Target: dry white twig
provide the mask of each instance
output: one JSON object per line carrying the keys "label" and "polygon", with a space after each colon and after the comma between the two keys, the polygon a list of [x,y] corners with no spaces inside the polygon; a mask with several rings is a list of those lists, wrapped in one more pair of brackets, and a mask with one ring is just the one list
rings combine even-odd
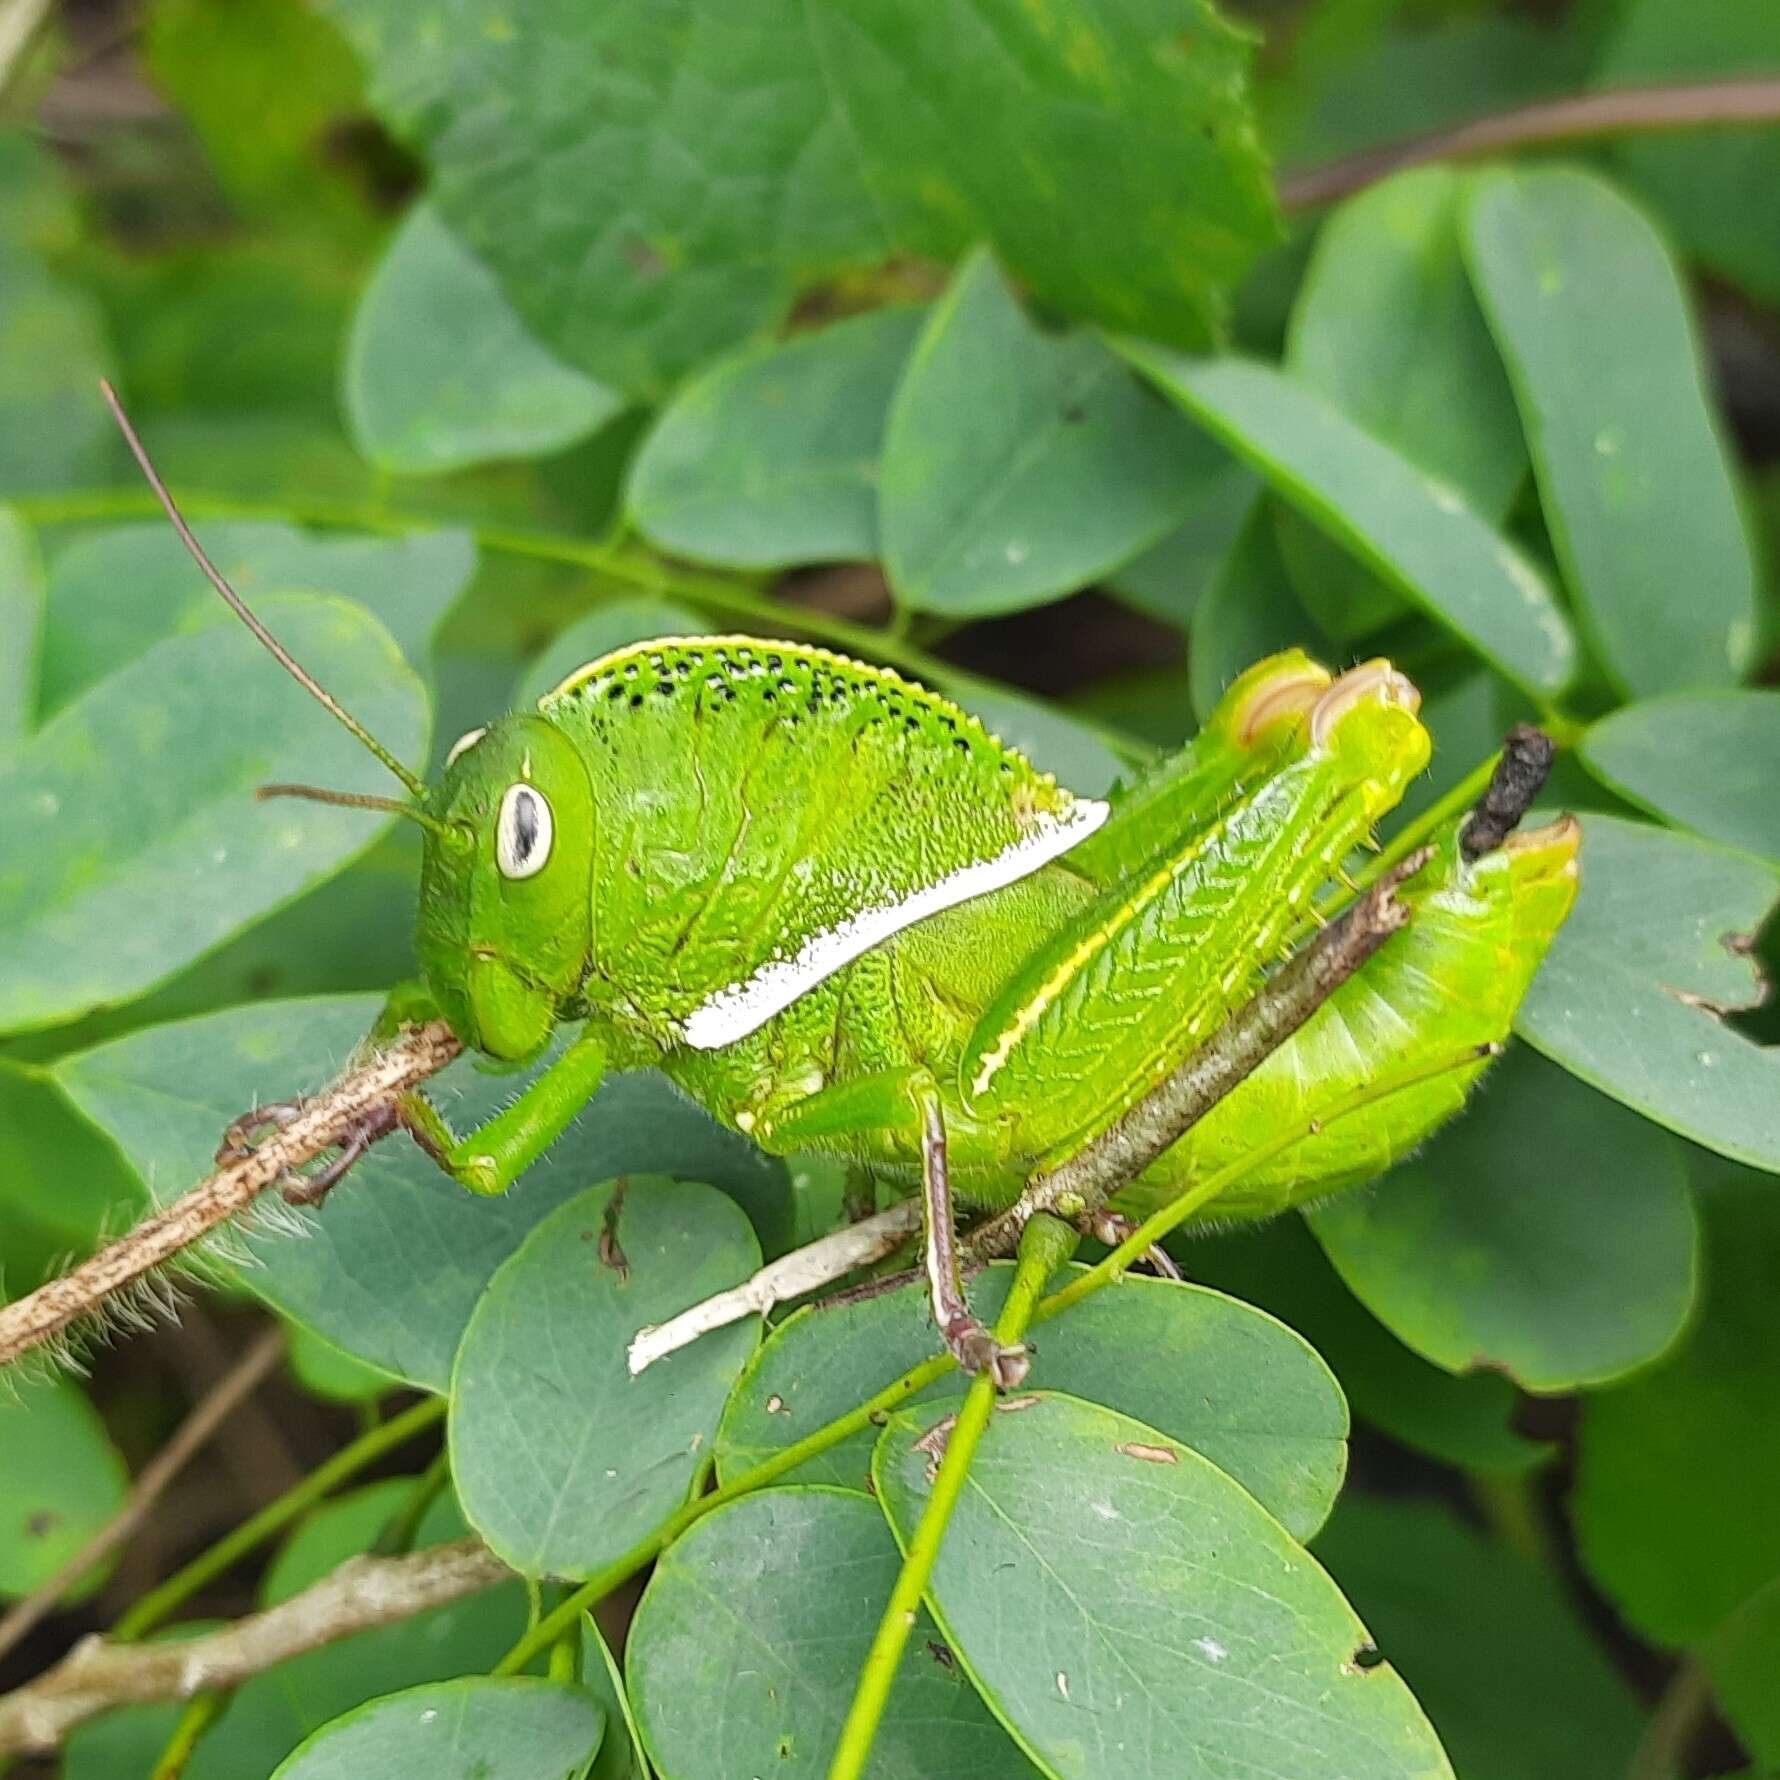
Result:
{"label": "dry white twig", "polygon": [[857,1268],[886,1257],[921,1226],[921,1201],[912,1198],[829,1234],[768,1264],[741,1285],[703,1300],[665,1322],[643,1328],[628,1349],[628,1365],[632,1376],[705,1334],[754,1314],[765,1314],[776,1305],[819,1289]]}
{"label": "dry white twig", "polygon": [[189,1192],[74,1269],[0,1310],[0,1368],[48,1341],[248,1207],[264,1189],[331,1147],[352,1124],[445,1066],[462,1048],[443,1021],[413,1028],[309,1100],[295,1119],[266,1138],[247,1158],[224,1166]]}
{"label": "dry white twig", "polygon": [[368,1629],[403,1620],[512,1578],[513,1572],[472,1536],[396,1558],[353,1557],[299,1595],[208,1634],[182,1641],[116,1643],[96,1635],[84,1639],[61,1662],[0,1700],[0,1756],[56,1750],[74,1728],[100,1713],[126,1705],[171,1701],[234,1686],[288,1659]]}

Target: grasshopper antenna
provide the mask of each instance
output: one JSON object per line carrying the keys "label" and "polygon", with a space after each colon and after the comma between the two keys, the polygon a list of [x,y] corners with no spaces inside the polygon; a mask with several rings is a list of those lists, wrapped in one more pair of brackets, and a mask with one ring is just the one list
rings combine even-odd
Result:
{"label": "grasshopper antenna", "polygon": [[99,389],[130,451],[180,539],[214,589],[287,672],[365,746],[417,799],[425,796],[426,785],[372,735],[278,642],[210,560],[188,525],[149,456],[109,380],[101,379]]}
{"label": "grasshopper antenna", "polygon": [[255,799],[295,798],[336,806],[392,813],[406,818],[444,838],[450,834],[449,825],[399,799],[293,783],[270,783],[255,788]]}

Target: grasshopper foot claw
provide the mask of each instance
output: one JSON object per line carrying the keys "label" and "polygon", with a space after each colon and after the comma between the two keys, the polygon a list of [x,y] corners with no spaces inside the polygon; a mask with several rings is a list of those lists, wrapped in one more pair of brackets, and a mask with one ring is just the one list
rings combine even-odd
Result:
{"label": "grasshopper foot claw", "polygon": [[950,1320],[942,1331],[946,1347],[965,1372],[972,1374],[990,1372],[999,1390],[1013,1389],[1023,1382],[1030,1368],[1030,1359],[1024,1345],[1001,1345],[975,1318],[967,1315]]}
{"label": "grasshopper foot claw", "polygon": [[302,1098],[265,1103],[242,1115],[229,1125],[215,1154],[216,1163],[224,1166],[246,1160],[261,1141],[292,1123],[305,1109],[307,1103]]}
{"label": "grasshopper foot claw", "polygon": [[400,1122],[396,1107],[390,1106],[367,1113],[341,1136],[334,1158],[313,1174],[289,1172],[278,1183],[280,1193],[286,1202],[295,1206],[318,1205],[375,1142],[390,1134]]}

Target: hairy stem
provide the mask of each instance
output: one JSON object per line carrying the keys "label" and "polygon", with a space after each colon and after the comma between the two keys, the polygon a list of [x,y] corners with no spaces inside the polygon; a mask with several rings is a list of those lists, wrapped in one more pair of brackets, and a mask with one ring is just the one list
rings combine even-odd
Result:
{"label": "hairy stem", "polygon": [[[902,1565],[864,1663],[827,1780],[859,1780],[863,1776],[906,1644],[978,1445],[988,1425],[997,1395],[994,1373],[978,1372],[952,1429],[926,1505],[906,1549]],[[1041,1212],[1027,1222],[1021,1232],[1016,1273],[993,1335],[998,1346],[1011,1347],[1021,1343],[1046,1280],[1073,1252],[1078,1239],[1074,1229]]]}
{"label": "hairy stem", "polygon": [[241,1160],[230,1163],[73,1270],[0,1309],[0,1367],[5,1366],[90,1315],[112,1295],[180,1254],[214,1229],[247,1208],[266,1187],[331,1147],[348,1127],[445,1066],[462,1048],[443,1021],[412,1029],[313,1098],[294,1119]]}

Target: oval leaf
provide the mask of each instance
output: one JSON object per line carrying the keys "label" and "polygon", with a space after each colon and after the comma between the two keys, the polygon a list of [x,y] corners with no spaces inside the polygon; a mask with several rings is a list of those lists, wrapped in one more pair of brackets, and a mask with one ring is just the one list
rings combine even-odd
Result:
{"label": "oval leaf", "polygon": [[0,1597],[26,1595],[53,1575],[121,1508],[129,1478],[101,1419],[81,1388],[65,1378],[30,1381],[0,1396]]}
{"label": "oval leaf", "polygon": [[1557,694],[1568,684],[1575,667],[1575,640],[1543,577],[1509,542],[1482,520],[1455,491],[1419,470],[1296,380],[1264,364],[1238,359],[1191,359],[1146,342],[1122,341],[1119,349],[1160,388],[1264,475],[1276,491],[1391,585],[1451,630],[1535,699]]}
{"label": "oval leaf", "polygon": [[1584,823],[1580,892],[1521,1008],[1515,1029],[1539,1050],[1595,1087],[1682,1135],[1732,1158],[1780,1173],[1780,1050],[1764,1048],[1725,1022],[1724,1014],[1759,1003],[1761,987],[1740,936],[1757,932],[1780,893],[1780,877],[1758,862],[1676,833],[1592,813]]}
{"label": "oval leaf", "polygon": [[1675,1338],[1693,1301],[1696,1237],[1679,1146],[1639,1117],[1524,1048],[1517,1048],[1499,1065],[1489,1094],[1412,1159],[1398,1165],[1380,1191],[1331,1201],[1307,1214],[1312,1228],[1349,1287],[1408,1346],[1449,1370],[1500,1369],[1533,1391],[1555,1391],[1617,1377],[1656,1356]]}
{"label": "oval leaf", "polygon": [[1611,789],[1677,826],[1780,863],[1780,798],[1774,794],[1780,775],[1780,691],[1727,691],[1672,695],[1627,706],[1591,726],[1579,747],[1590,773]]}
{"label": "oval leaf", "polygon": [[[249,1265],[219,1261],[227,1277],[295,1317],[355,1357],[423,1388],[443,1390],[466,1322],[494,1271],[540,1220],[594,1181],[644,1169],[717,1183],[748,1207],[767,1243],[781,1247],[790,1227],[784,1169],[711,1120],[657,1075],[643,1072],[612,1076],[575,1124],[507,1195],[480,1199],[451,1183],[414,1145],[396,1138],[375,1147],[315,1212],[303,1214],[300,1240],[270,1229],[246,1232]],[[267,1003],[157,1027],[58,1062],[57,1077],[76,1104],[111,1135],[162,1204],[208,1173],[221,1130],[246,1107],[316,1089],[340,1070],[380,1010],[378,997],[363,996]],[[497,1111],[514,1093],[515,1077],[488,1075],[462,1059],[433,1081],[440,1098],[465,1129]]]}
{"label": "oval leaf", "polygon": [[[897,1547],[875,1506],[855,1493],[821,1488],[768,1489],[709,1515],[663,1554],[637,1611],[627,1646],[627,1668],[646,1745],[662,1780],[713,1780],[732,1775],[772,1775],[777,1780],[823,1780],[863,1663],[900,1566]],[[874,1780],[1018,1780],[1034,1771],[982,1703],[925,1613],[920,1613],[902,1658],[870,1762]]]}
{"label": "oval leaf", "polygon": [[[1204,1287],[1130,1275],[1116,1289],[1096,1293],[1033,1332],[1033,1384],[1102,1402],[1189,1444],[1240,1483],[1299,1537],[1308,1537],[1328,1514],[1346,1469],[1347,1408],[1334,1378],[1306,1342],[1265,1313]],[[934,1352],[937,1341],[923,1290],[912,1287],[853,1304],[798,1313],[774,1331],[737,1384],[718,1434],[719,1474],[725,1482],[851,1409]],[[874,1433],[863,1433],[805,1463],[791,1477],[865,1488]],[[1012,1264],[998,1264],[973,1277],[969,1292],[976,1314],[992,1322],[1012,1276]],[[952,1376],[926,1395],[957,1390]]]}
{"label": "oval leaf", "polygon": [[[1072,1398],[1039,1393],[1019,1409],[992,1417],[939,1552],[928,1595],[937,1623],[995,1712],[1048,1773],[1063,1777],[1117,1775],[1124,1780],[1213,1780],[1233,1772],[1300,1773],[1311,1750],[1318,1780],[1449,1780],[1451,1771],[1430,1726],[1391,1666],[1378,1663],[1370,1635],[1322,1570],[1250,1496],[1208,1461],[1132,1419]],[[935,1419],[930,1408],[893,1417],[880,1440],[872,1468],[880,1501],[905,1549],[928,1496],[933,1459],[916,1445]]]}
{"label": "oval leaf", "polygon": [[495,459],[542,456],[565,448],[594,431],[623,407],[624,397],[555,358],[534,338],[504,296],[494,275],[450,231],[431,204],[420,203],[408,214],[364,290],[354,316],[344,367],[344,405],[355,445],[378,469],[399,474],[436,474]]}
{"label": "oval leaf", "polygon": [[[63,711],[0,766],[0,1030],[47,1026],[146,991],[254,920],[333,873],[375,838],[378,823],[363,812],[287,802],[257,803],[253,789],[270,780],[300,780],[383,793],[388,777],[352,737],[281,673],[251,636],[233,626],[163,641]],[[338,600],[273,601],[267,620],[296,657],[402,759],[421,755],[427,726],[427,698],[386,631],[362,609]]]}
{"label": "oval leaf", "polygon": [[1550,168],[1492,173],[1478,184],[1466,213],[1467,251],[1474,281],[1508,367],[1522,415],[1554,547],[1604,665],[1618,686],[1634,695],[1736,680],[1750,660],[1755,640],[1753,567],[1727,459],[1705,387],[1679,270],[1648,220],[1605,181],[1578,169]]}
{"label": "oval leaf", "polygon": [[274,1780],[339,1780],[348,1775],[376,1775],[379,1780],[569,1780],[594,1753],[604,1728],[600,1707],[584,1690],[537,1679],[477,1677],[426,1685],[377,1699],[319,1729],[276,1769]]}
{"label": "oval leaf", "polygon": [[544,1218],[496,1273],[470,1319],[453,1373],[450,1448],[453,1477],[467,1517],[495,1552],[524,1575],[586,1577],[629,1550],[685,1500],[708,1463],[724,1399],[759,1337],[757,1322],[731,1324],[631,1377],[625,1351],[638,1331],[740,1281],[759,1266],[760,1248],[741,1210],[712,1187],[640,1175],[591,1189]]}
{"label": "oval leaf", "polygon": [[968,616],[1017,610],[1083,586],[1152,545],[1187,514],[1199,485],[1221,480],[1228,458],[1151,396],[1097,337],[1045,335],[1031,325],[987,252],[964,263],[946,294],[935,306],[891,405],[884,441],[880,514],[885,568],[898,600],[919,610]]}
{"label": "oval leaf", "polygon": [[922,310],[892,306],[726,359],[687,383],[664,410],[634,462],[626,499],[633,522],[660,547],[692,560],[769,569],[823,560],[870,559],[878,555],[877,494],[880,449],[890,398],[922,322]]}
{"label": "oval leaf", "polygon": [[581,1652],[580,1683],[599,1703],[605,1715],[605,1729],[598,1755],[582,1780],[650,1780],[650,1769],[642,1749],[641,1737],[619,1667],[592,1613],[583,1613],[580,1625]]}

